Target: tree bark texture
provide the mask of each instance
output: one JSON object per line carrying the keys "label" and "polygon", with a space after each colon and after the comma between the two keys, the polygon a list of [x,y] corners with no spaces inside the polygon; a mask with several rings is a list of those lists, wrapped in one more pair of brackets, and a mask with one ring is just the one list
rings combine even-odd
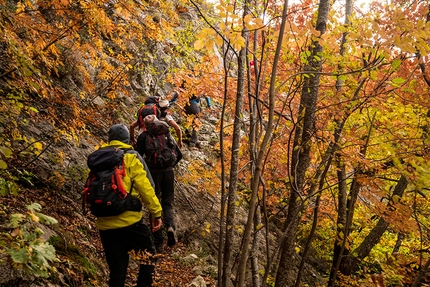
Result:
{"label": "tree bark texture", "polygon": [[241,118],[244,100],[244,91],[245,69],[246,57],[245,59],[246,52],[244,47],[239,53],[238,62],[238,73],[237,84],[236,103],[233,133],[231,164],[229,185],[228,192],[228,196],[225,239],[224,252],[223,277],[222,281],[224,287],[231,287],[231,282],[232,266],[231,262],[233,246],[233,235],[235,222],[236,206],[236,195],[238,176],[240,142],[240,136],[242,125]]}
{"label": "tree bark texture", "polygon": [[[322,62],[321,53],[323,49],[318,41],[313,41],[310,47],[311,54],[308,59],[309,65],[305,67],[305,71],[310,76],[305,79],[302,91],[299,112],[299,117],[294,138],[293,151],[291,163],[291,188],[288,209],[288,213],[285,228],[290,224],[290,228],[286,238],[281,247],[281,257],[276,277],[275,287],[291,286],[293,278],[294,260],[296,234],[300,209],[300,204],[298,199],[303,193],[305,175],[310,163],[310,149],[311,141],[315,131],[315,118],[320,80],[320,74],[322,67]],[[325,33],[330,7],[330,0],[320,0],[318,10],[316,29],[320,31],[321,35]]]}

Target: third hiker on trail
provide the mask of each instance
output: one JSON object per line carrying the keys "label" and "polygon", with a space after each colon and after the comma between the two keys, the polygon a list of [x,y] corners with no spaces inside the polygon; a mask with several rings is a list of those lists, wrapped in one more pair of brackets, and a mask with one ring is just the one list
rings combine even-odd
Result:
{"label": "third hiker on trail", "polygon": [[141,106],[138,111],[136,115],[137,118],[130,125],[130,137],[131,143],[135,148],[135,128],[139,128],[142,133],[145,129],[143,122],[144,118],[148,115],[155,115],[158,117],[160,117],[161,112],[158,106],[159,101],[159,97],[155,96],[150,96],[145,100],[144,105]]}
{"label": "third hiker on trail", "polygon": [[[154,115],[147,115],[144,119],[145,130],[139,136],[137,140],[137,151],[144,157],[154,181],[156,196],[160,199],[163,211],[163,217],[164,227],[167,233],[167,245],[172,246],[177,243],[176,230],[174,222],[173,201],[174,203],[174,167],[182,157],[182,154],[174,139],[170,133],[169,126],[166,122],[160,120]],[[165,240],[162,229],[154,233],[154,239],[157,252],[161,252],[164,247]]]}
{"label": "third hiker on trail", "polygon": [[[194,94],[189,94],[186,92],[184,94],[188,96],[188,100],[184,107],[184,111],[187,116],[191,116],[192,118],[191,131],[188,129],[185,131],[188,138],[183,141],[188,144],[192,148],[196,147],[200,147],[198,140],[197,131],[200,125],[199,118],[201,115],[201,108],[200,106],[201,98],[206,98],[206,107],[211,110],[211,101],[210,97],[205,95],[197,96]],[[187,83],[184,79],[181,85],[181,91],[187,91]],[[177,100],[179,96],[176,91],[173,97],[170,102],[174,104]]]}
{"label": "third hiker on trail", "polygon": [[208,108],[211,108],[211,105],[210,98],[206,96],[202,96],[198,97],[194,95],[193,94],[186,105],[185,104],[184,110],[187,115],[191,115],[194,117],[192,123],[191,132],[187,130],[186,133],[189,138],[190,136],[189,146],[192,147],[198,147],[197,125],[197,122],[201,112],[200,105],[200,98],[203,97],[206,99],[206,103]]}
{"label": "third hiker on trail", "polygon": [[145,117],[149,115],[155,115],[158,119],[163,120],[170,126],[174,128],[177,138],[177,145],[182,149],[182,132],[179,126],[170,114],[169,109],[170,102],[166,100],[162,100],[156,96],[149,96],[145,101],[143,106],[138,110],[137,115],[137,119],[133,121],[130,125],[130,136],[132,144],[135,148],[135,127],[139,128],[140,132],[145,131],[145,127],[143,122]]}

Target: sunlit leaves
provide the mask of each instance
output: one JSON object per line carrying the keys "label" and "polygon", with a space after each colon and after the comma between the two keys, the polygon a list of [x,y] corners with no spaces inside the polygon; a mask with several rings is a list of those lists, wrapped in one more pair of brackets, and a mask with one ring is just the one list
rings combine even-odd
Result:
{"label": "sunlit leaves", "polygon": [[236,32],[232,32],[229,36],[230,43],[234,48],[235,50],[239,50],[244,47],[245,47],[245,40],[240,33]]}
{"label": "sunlit leaves", "polygon": [[244,18],[243,20],[245,24],[245,27],[249,30],[253,30],[262,28],[264,25],[263,20],[260,18],[254,18],[252,14],[247,14]]}
{"label": "sunlit leaves", "polygon": [[214,49],[214,45],[221,46],[224,40],[226,41],[237,51],[245,47],[245,40],[242,35],[242,33],[245,29],[250,30],[255,30],[263,28],[265,26],[261,18],[255,17],[251,14],[248,14],[243,17],[241,15],[237,14],[233,5],[223,1],[221,1],[219,5],[216,6],[217,12],[222,20],[218,24],[218,28],[211,27],[209,28],[203,28],[201,32],[196,36],[197,40],[194,46],[197,49],[202,49],[204,48],[210,51]]}
{"label": "sunlit leaves", "polygon": [[405,79],[401,78],[394,78],[392,81],[393,86],[397,87],[401,86],[401,84],[405,83]]}
{"label": "sunlit leaves", "polygon": [[197,40],[194,44],[194,47],[196,50],[200,50],[204,48],[209,51],[211,51],[214,49],[215,45],[221,45],[223,41],[220,35],[217,34],[216,31],[210,28],[203,28],[200,33],[199,32],[196,36]]}

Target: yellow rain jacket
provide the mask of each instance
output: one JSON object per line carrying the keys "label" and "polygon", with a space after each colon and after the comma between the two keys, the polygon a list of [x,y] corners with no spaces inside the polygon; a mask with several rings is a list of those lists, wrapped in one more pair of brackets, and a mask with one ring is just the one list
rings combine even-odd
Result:
{"label": "yellow rain jacket", "polygon": [[[139,198],[146,207],[147,207],[153,218],[161,217],[162,208],[157,197],[156,197],[154,189],[150,181],[147,176],[147,172],[144,167],[143,163],[139,159],[137,153],[126,152],[124,155],[124,163],[126,174],[123,180],[125,188],[129,193],[129,191],[133,181],[133,189],[131,190],[131,194]],[[101,230],[115,229],[129,226],[141,220],[143,215],[142,212],[132,211],[125,211],[119,215],[115,216],[97,218],[96,227]],[[102,145],[101,148],[108,147],[115,147],[123,149],[128,149],[133,150],[132,146],[117,140],[109,141],[109,144]]]}

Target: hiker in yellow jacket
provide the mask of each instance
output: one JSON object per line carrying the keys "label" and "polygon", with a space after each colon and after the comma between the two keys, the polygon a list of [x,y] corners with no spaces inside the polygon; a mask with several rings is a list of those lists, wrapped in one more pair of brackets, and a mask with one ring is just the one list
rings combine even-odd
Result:
{"label": "hiker in yellow jacket", "polygon": [[[152,216],[151,230],[143,219],[143,215],[141,211],[126,211],[116,216],[102,217],[97,218],[96,226],[100,231],[100,235],[106,258],[110,270],[109,287],[124,287],[129,261],[129,251],[134,250],[136,254],[140,251],[146,251],[152,254],[156,253],[152,233],[160,229],[162,225],[161,215],[162,213],[162,208],[155,194],[150,174],[142,157],[129,145],[130,139],[130,135],[126,126],[121,124],[116,124],[111,127],[108,134],[108,144],[101,147],[115,147],[128,150],[124,155],[124,167],[126,171],[126,175],[123,180],[126,191],[131,189],[132,195],[137,196],[148,209]],[[137,286],[142,287],[147,287],[152,286],[152,279],[154,271],[154,261],[142,263],[140,267]]]}

